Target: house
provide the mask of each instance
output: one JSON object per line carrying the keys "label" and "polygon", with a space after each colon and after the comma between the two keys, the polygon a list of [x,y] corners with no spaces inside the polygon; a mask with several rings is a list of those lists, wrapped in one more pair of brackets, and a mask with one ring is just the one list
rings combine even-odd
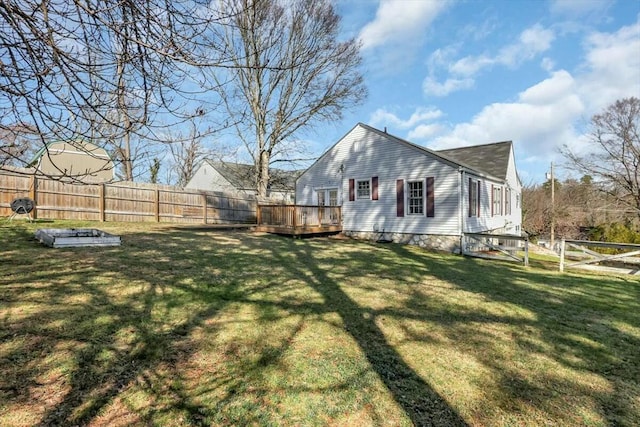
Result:
{"label": "house", "polygon": [[[256,174],[254,165],[241,164],[217,161],[207,159],[200,163],[193,176],[184,188],[202,189],[200,190],[240,193],[256,195]],[[271,201],[281,203],[293,203],[295,194],[295,180],[299,172],[295,171],[288,171],[271,168],[267,196]]]}
{"label": "house", "polygon": [[430,150],[366,125],[359,123],[324,154],[297,179],[296,186],[296,204],[342,205],[343,233],[356,238],[382,239],[459,252],[462,234],[486,232],[521,235],[521,184],[516,169],[512,141],[438,151]]}
{"label": "house", "polygon": [[36,170],[40,174],[59,179],[68,178],[85,182],[105,182],[114,180],[115,167],[112,160],[104,148],[99,147],[89,142],[83,141],[66,142],[62,141],[56,141],[48,144],[37,152],[30,163]]}

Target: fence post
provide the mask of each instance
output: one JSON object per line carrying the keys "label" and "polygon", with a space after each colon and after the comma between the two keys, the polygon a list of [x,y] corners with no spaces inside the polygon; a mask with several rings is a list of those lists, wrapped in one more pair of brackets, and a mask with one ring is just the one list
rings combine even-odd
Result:
{"label": "fence post", "polygon": [[262,212],[261,205],[257,204],[256,205],[256,221],[258,226],[260,226],[262,223]]}
{"label": "fence post", "polygon": [[527,267],[529,266],[529,241],[528,236],[525,236],[525,240],[524,257],[524,266]]}
{"label": "fence post", "polygon": [[564,271],[564,267],[565,249],[565,239],[562,239],[561,241],[560,256],[559,271],[562,272]]}
{"label": "fence post", "polygon": [[203,198],[203,206],[202,204],[203,212],[203,223],[206,225],[208,221],[207,216],[207,197],[206,193],[204,193],[202,194]]}
{"label": "fence post", "polygon": [[31,213],[33,219],[37,219],[37,208],[38,204],[37,197],[37,178],[35,174],[31,176],[30,189],[30,197],[34,202],[34,207]]}
{"label": "fence post", "polygon": [[105,212],[105,206],[106,188],[106,184],[103,183],[99,185],[99,218],[100,222],[105,222],[106,217]]}
{"label": "fence post", "polygon": [[160,201],[160,192],[159,188],[156,188],[154,194],[154,206],[155,210],[154,214],[156,222],[160,222],[160,205],[159,207]]}

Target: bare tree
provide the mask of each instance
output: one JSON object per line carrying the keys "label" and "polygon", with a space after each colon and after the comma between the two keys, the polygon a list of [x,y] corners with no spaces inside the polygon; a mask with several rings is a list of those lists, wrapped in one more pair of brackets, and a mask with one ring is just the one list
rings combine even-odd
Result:
{"label": "bare tree", "polygon": [[23,124],[18,124],[10,126],[0,127],[0,167],[5,166],[19,166],[28,164],[38,150],[37,132],[33,127]]}
{"label": "bare tree", "polygon": [[[0,4],[0,131],[6,131],[23,123],[34,128],[41,147],[52,141],[63,140],[70,143],[85,139],[109,149],[122,167],[124,179],[134,179],[134,143],[141,141],[157,142],[167,126],[178,125],[190,117],[215,110],[207,105],[209,97],[201,96],[212,89],[202,70],[208,67],[217,67],[220,61],[212,57],[213,31],[219,20],[216,10],[189,0],[2,0]],[[23,161],[15,155],[14,161]]]}
{"label": "bare tree", "polygon": [[199,133],[198,128],[193,120],[189,133],[185,138],[180,132],[171,138],[172,142],[169,145],[172,159],[171,164],[171,171],[176,177],[175,184],[183,188],[194,175],[196,166],[203,160],[212,154],[211,150],[206,148],[203,141],[203,134]]}
{"label": "bare tree", "polygon": [[266,196],[269,179],[269,164],[275,160],[286,158],[291,152],[292,143],[298,149],[301,143],[294,140],[301,132],[311,129],[320,122],[338,120],[345,109],[358,104],[367,96],[359,68],[361,61],[358,43],[355,38],[339,41],[340,19],[331,0],[220,0],[219,9],[227,16],[220,35],[220,50],[231,55],[226,74],[217,74],[218,91],[231,118],[236,121],[236,133],[252,157],[256,171],[256,189],[259,197]]}
{"label": "bare tree", "polygon": [[606,108],[603,112],[592,117],[589,151],[585,154],[576,153],[565,146],[563,152],[569,162],[569,167],[593,178],[600,190],[634,211],[640,219],[640,99],[632,97],[619,100]]}

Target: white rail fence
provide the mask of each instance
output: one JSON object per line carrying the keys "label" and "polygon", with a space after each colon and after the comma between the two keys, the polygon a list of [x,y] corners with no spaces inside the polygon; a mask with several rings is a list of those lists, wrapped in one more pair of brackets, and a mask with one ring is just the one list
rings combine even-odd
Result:
{"label": "white rail fence", "polygon": [[[560,260],[559,269],[561,272],[568,268],[583,268],[601,271],[619,273],[640,274],[640,245],[636,244],[630,244],[562,239],[560,247]],[[592,250],[598,248],[614,249],[625,252],[613,254],[605,254]]]}
{"label": "white rail fence", "polygon": [[506,235],[500,234],[474,233],[464,233],[462,244],[462,255],[481,258],[520,262],[527,266],[529,265],[529,240],[527,236]]}

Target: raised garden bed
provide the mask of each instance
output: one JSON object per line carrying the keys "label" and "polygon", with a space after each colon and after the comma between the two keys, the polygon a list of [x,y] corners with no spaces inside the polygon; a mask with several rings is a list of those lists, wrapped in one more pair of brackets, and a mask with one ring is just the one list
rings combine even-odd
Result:
{"label": "raised garden bed", "polygon": [[102,246],[120,246],[121,242],[120,236],[110,234],[97,229],[79,229],[72,228],[68,229],[38,229],[35,233],[35,238],[47,246],[57,248],[63,247]]}

